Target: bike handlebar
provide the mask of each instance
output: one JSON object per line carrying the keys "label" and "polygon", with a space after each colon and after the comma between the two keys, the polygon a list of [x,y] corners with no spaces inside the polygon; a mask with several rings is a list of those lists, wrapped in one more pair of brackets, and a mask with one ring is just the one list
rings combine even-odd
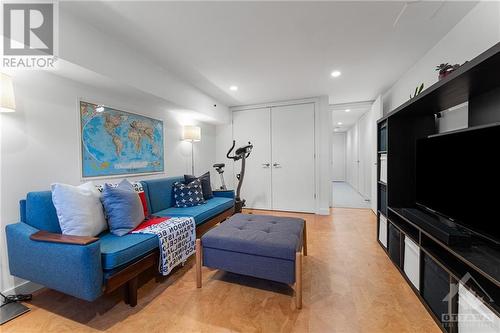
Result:
{"label": "bike handlebar", "polygon": [[235,146],[235,140],[233,140],[233,143],[226,155],[228,159],[233,159],[235,162],[243,157],[248,158],[253,148],[253,146],[250,141],[249,143],[248,141],[248,145],[236,149],[234,156],[230,156],[230,154],[233,150]]}
{"label": "bike handlebar", "polygon": [[235,156],[231,157],[230,154],[233,150],[235,146],[235,140],[233,140],[233,143],[231,147],[227,153],[226,155],[228,157],[226,158],[233,159],[234,157]]}

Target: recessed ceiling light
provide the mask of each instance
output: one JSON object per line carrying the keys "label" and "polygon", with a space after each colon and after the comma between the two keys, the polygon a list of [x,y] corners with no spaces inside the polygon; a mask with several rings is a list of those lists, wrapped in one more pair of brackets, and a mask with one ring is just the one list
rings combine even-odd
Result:
{"label": "recessed ceiling light", "polygon": [[233,85],[228,88],[232,91],[237,91],[238,89],[238,87],[234,85]]}
{"label": "recessed ceiling light", "polygon": [[340,125],[344,124],[341,122],[336,123],[339,125]]}
{"label": "recessed ceiling light", "polygon": [[341,74],[341,72],[337,70],[336,70],[332,72],[331,71],[331,76],[337,78],[335,77],[339,77]]}
{"label": "recessed ceiling light", "polygon": [[346,109],[345,112],[350,112],[351,110],[350,109]]}

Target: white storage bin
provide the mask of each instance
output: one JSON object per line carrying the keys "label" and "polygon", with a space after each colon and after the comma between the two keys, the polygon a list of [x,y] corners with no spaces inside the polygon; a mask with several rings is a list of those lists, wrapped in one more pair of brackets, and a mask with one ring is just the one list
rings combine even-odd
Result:
{"label": "white storage bin", "polygon": [[386,217],[381,214],[380,213],[380,217],[379,222],[380,220],[379,227],[379,240],[383,245],[386,249],[387,247],[387,221]]}
{"label": "white storage bin", "polygon": [[380,157],[380,181],[387,183],[387,154],[381,154]]}
{"label": "white storage bin", "polygon": [[420,250],[419,246],[408,237],[405,236],[404,266],[404,271],[406,275],[411,282],[417,290],[419,290],[420,276]]}
{"label": "white storage bin", "polygon": [[[500,318],[477,298],[465,287],[460,282],[459,287],[458,323],[458,333],[496,333],[500,332]],[[489,301],[487,295],[485,301]]]}

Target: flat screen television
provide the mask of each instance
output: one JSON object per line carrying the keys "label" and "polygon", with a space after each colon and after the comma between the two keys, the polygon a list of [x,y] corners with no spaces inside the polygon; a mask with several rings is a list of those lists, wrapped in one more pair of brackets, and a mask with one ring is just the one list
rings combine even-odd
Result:
{"label": "flat screen television", "polygon": [[417,140],[416,155],[416,203],[449,219],[473,232],[500,244],[500,125],[485,127],[458,131]]}

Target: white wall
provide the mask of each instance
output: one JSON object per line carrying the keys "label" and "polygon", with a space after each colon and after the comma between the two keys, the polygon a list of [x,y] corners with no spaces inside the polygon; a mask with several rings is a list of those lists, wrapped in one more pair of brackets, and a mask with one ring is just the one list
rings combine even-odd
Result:
{"label": "white wall", "polygon": [[197,111],[205,116],[207,121],[222,123],[230,121],[230,112],[226,106],[175,76],[166,69],[155,64],[145,57],[141,50],[135,49],[126,44],[126,41],[121,41],[108,35],[105,31],[99,30],[71,11],[71,2],[61,2],[59,6],[59,53],[60,58],[113,79],[119,82],[156,96],[177,105],[177,108]]}
{"label": "white wall", "polygon": [[[236,182],[234,166],[234,162],[226,157],[226,155],[232,144],[233,137],[233,133],[232,122],[224,125],[216,125],[216,159],[217,163],[225,163],[226,165],[224,175],[224,177],[227,188],[234,189],[236,186]],[[218,186],[220,186],[220,178],[213,182]]]}
{"label": "white wall", "polygon": [[378,96],[372,106],[370,111],[372,120],[371,121],[372,130],[371,153],[371,189],[371,208],[376,214],[377,210],[377,182],[378,178],[377,171],[378,155],[377,153],[378,149],[377,145],[378,135],[377,120],[381,118],[383,114],[382,96]]}
{"label": "white wall", "polygon": [[416,86],[423,82],[426,88],[437,82],[437,73],[434,69],[440,63],[460,64],[475,57],[500,41],[500,2],[493,2],[481,2],[477,5],[446,35],[431,49],[383,95],[384,114],[389,112],[408,100],[410,95],[414,90]]}
{"label": "white wall", "polygon": [[316,116],[316,172],[317,176],[316,182],[318,194],[317,201],[317,214],[328,215],[330,212],[330,207],[333,197],[333,191],[331,190],[332,156],[331,144],[332,122],[332,112],[329,111],[329,103],[328,96],[320,96],[316,105],[317,109]]}
{"label": "white wall", "polygon": [[377,185],[377,126],[376,122],[382,115],[382,97],[378,96],[368,111],[360,117],[352,127],[346,132],[346,181],[365,198],[371,200],[371,204],[372,210],[376,211]]}
{"label": "white wall", "polygon": [[346,180],[346,133],[342,132],[343,133],[334,133],[332,137],[332,181],[342,181],[342,182]]}
{"label": "white wall", "polygon": [[[181,141],[182,123],[185,119],[181,120],[166,108],[162,100],[133,89],[119,94],[120,89],[108,90],[89,86],[45,72],[37,71],[18,72],[14,78],[14,88],[16,96],[17,112],[10,114],[0,114],[0,179],[0,255],[1,261],[0,290],[7,290],[23,283],[9,275],[4,230],[7,224],[17,222],[19,218],[18,203],[29,191],[48,190],[51,183],[58,182],[73,184],[81,184],[80,169],[79,115],[77,101],[80,97],[128,111],[147,115],[164,121],[165,134],[164,138],[165,164],[165,172],[161,175],[129,177],[137,180],[152,177],[175,176],[190,172],[190,144]],[[200,124],[202,128],[202,141],[195,144],[196,165],[196,173],[200,175],[203,171],[212,170],[212,165],[215,161],[215,125]],[[120,179],[110,180],[115,182]]]}

